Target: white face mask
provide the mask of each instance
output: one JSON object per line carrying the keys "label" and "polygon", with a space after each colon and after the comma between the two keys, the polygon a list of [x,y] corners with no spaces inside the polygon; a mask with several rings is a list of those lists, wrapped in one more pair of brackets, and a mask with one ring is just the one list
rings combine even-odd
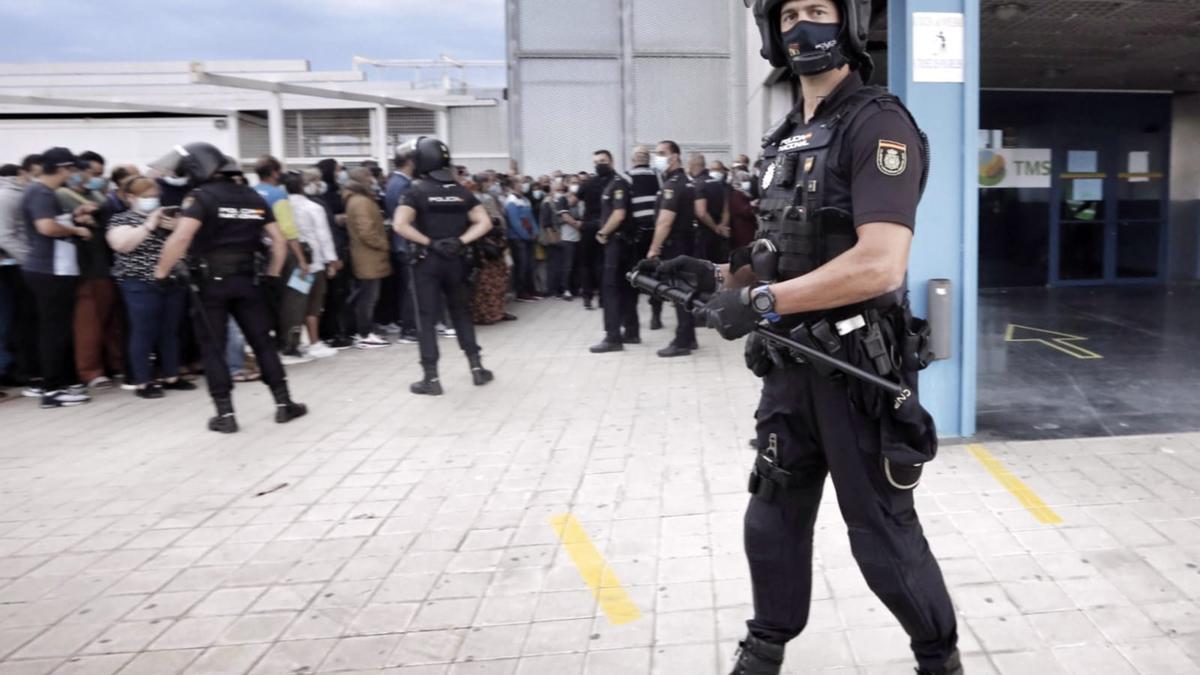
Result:
{"label": "white face mask", "polygon": [[324,182],[318,182],[305,185],[304,190],[304,194],[311,196],[317,196],[325,193],[326,189]]}
{"label": "white face mask", "polygon": [[724,173],[720,171],[714,171],[710,173],[710,177],[712,181],[719,182],[724,182]]}
{"label": "white face mask", "polygon": [[525,194],[529,193],[531,185],[528,183],[522,183],[521,186],[521,191],[524,195]]}
{"label": "white face mask", "polygon": [[752,190],[752,185],[751,181],[741,181],[741,187],[742,191],[748,193]]}
{"label": "white face mask", "polygon": [[135,199],[134,209],[140,213],[147,214],[152,212],[160,207],[161,201],[159,197],[139,197]]}
{"label": "white face mask", "polygon": [[533,198],[536,200],[542,200],[545,196],[544,191],[540,190],[533,190]]}
{"label": "white face mask", "polygon": [[571,184],[568,189],[570,194],[577,194],[577,193],[579,189],[579,185],[577,184]]}
{"label": "white face mask", "polygon": [[667,157],[659,155],[654,155],[651,160],[651,165],[654,170],[659,173],[665,173],[669,166],[669,161]]}

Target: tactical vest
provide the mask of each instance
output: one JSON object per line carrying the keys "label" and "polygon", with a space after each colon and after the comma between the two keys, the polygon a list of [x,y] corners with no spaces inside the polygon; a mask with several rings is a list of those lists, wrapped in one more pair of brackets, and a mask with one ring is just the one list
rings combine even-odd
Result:
{"label": "tactical vest", "polygon": [[415,181],[409,190],[416,190],[424,196],[425,212],[415,225],[418,230],[433,240],[448,238],[459,237],[469,229],[469,224],[467,200],[471,193],[457,184],[445,184],[423,176]]}
{"label": "tactical vest", "polygon": [[[850,187],[850,172],[843,169],[842,147],[844,135],[856,116],[874,100],[892,100],[907,112],[897,99],[883,88],[866,86],[852,93],[841,104],[813,119],[806,125],[796,124],[790,115],[764,138],[765,167],[761,180],[758,238],[770,240],[779,252],[777,281],[787,280],[810,272],[852,248],[857,241]],[[928,174],[929,152],[924,133],[918,130],[923,144],[922,191]]]}

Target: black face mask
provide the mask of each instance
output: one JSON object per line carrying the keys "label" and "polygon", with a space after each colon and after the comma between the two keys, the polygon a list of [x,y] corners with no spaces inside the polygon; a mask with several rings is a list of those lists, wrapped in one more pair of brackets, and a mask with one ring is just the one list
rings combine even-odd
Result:
{"label": "black face mask", "polygon": [[847,60],[840,47],[839,38],[842,27],[838,24],[828,24],[802,21],[781,36],[781,42],[788,55],[792,70],[798,75],[814,75],[828,71],[846,64]]}
{"label": "black face mask", "polygon": [[610,176],[615,172],[612,166],[608,164],[596,164],[595,166],[596,174],[601,177],[606,177]]}

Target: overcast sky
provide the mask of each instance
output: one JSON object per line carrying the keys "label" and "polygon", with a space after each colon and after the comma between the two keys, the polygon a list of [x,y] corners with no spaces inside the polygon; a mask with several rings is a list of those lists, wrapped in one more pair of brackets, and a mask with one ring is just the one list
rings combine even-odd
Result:
{"label": "overcast sky", "polygon": [[143,61],[210,59],[308,59],[315,70],[350,70],[353,55],[377,58],[434,58],[443,53],[462,59],[504,59],[504,0],[158,0],[0,0],[0,26],[4,27],[0,48],[0,62]]}

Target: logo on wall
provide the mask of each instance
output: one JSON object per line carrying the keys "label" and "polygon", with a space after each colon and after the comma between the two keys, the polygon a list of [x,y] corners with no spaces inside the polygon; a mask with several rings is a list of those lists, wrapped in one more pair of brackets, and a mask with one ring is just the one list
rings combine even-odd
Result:
{"label": "logo on wall", "polygon": [[993,187],[1002,183],[1007,175],[1005,157],[985,148],[979,152],[979,183],[981,187]]}

